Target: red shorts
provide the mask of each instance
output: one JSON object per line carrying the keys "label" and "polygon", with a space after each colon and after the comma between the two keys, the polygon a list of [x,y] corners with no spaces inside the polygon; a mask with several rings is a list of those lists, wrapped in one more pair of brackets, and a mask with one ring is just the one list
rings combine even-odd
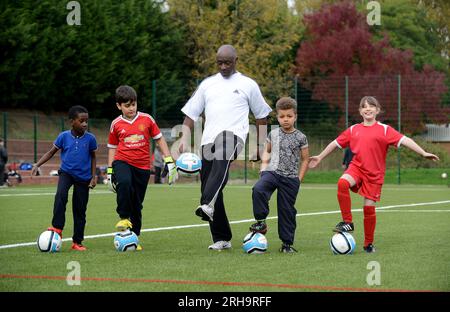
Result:
{"label": "red shorts", "polygon": [[356,184],[350,189],[354,192],[359,194],[364,197],[372,200],[376,202],[381,200],[381,196],[382,184],[378,184],[370,183],[367,178],[357,167],[351,164],[348,168],[344,173],[349,175],[355,180]]}

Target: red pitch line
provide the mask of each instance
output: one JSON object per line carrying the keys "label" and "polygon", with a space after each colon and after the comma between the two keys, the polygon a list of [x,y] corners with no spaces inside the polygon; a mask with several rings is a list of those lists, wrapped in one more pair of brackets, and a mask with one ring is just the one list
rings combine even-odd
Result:
{"label": "red pitch line", "polygon": [[[263,283],[249,282],[236,282],[214,281],[167,280],[161,279],[149,279],[127,278],[109,278],[85,277],[80,279],[80,281],[95,281],[118,282],[145,283],[157,283],[180,284],[208,285],[229,286],[267,287],[272,288],[303,289],[308,289],[324,291],[336,291],[371,292],[436,292],[432,290],[417,290],[395,289],[358,288],[350,287],[321,286],[317,285],[284,284]],[[57,280],[66,280],[66,276],[50,276],[28,275],[0,274],[0,278],[23,279],[34,279]]]}

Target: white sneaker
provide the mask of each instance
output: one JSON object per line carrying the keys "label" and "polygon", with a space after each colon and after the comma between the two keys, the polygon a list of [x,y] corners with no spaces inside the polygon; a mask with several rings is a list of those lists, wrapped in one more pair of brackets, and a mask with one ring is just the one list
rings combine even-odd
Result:
{"label": "white sneaker", "polygon": [[219,250],[230,249],[231,247],[231,242],[227,241],[218,241],[208,247],[208,249],[215,250]]}
{"label": "white sneaker", "polygon": [[205,221],[213,221],[214,208],[208,205],[204,204],[203,204],[196,209],[195,214],[200,217]]}

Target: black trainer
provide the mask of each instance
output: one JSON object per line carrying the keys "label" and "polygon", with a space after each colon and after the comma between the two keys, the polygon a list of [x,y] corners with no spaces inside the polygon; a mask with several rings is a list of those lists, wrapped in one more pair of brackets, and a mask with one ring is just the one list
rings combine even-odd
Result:
{"label": "black trainer", "polygon": [[364,251],[366,251],[368,253],[373,253],[375,252],[375,248],[373,244],[368,244],[368,245],[363,247]]}
{"label": "black trainer", "polygon": [[352,222],[348,223],[347,223],[343,221],[341,222],[339,222],[333,230],[335,232],[341,233],[342,232],[353,232],[354,230],[354,226]]}
{"label": "black trainer", "polygon": [[265,221],[258,221],[250,226],[249,230],[252,232],[256,233],[260,233],[264,235],[266,234],[268,229],[267,225]]}
{"label": "black trainer", "polygon": [[291,246],[291,245],[283,243],[279,251],[282,253],[294,253],[299,252]]}
{"label": "black trainer", "polygon": [[196,215],[200,217],[204,221],[208,221],[212,222],[213,220],[214,209],[211,207],[205,204],[198,206],[198,207],[195,212]]}

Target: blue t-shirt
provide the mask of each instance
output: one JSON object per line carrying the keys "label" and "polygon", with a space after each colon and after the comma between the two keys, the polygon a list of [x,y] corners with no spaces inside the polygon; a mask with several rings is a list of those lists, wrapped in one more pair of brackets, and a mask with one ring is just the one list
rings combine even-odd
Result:
{"label": "blue t-shirt", "polygon": [[82,136],[76,137],[71,133],[70,129],[59,134],[54,144],[57,148],[61,150],[61,170],[73,176],[78,181],[88,181],[92,179],[91,162],[91,152],[97,150],[97,144],[95,136],[89,132],[85,132]]}

